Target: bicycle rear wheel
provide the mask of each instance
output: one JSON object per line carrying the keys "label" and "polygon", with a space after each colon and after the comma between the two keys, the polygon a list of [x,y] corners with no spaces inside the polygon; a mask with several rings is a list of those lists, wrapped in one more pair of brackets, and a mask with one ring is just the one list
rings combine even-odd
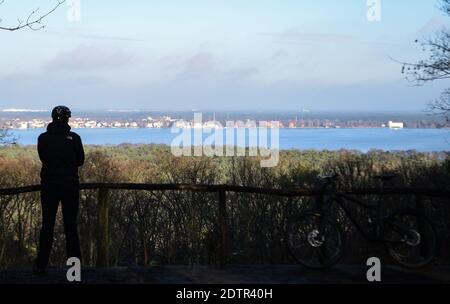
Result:
{"label": "bicycle rear wheel", "polygon": [[433,225],[429,219],[424,216],[420,216],[416,213],[412,211],[405,211],[393,214],[384,222],[384,231],[385,245],[389,253],[394,260],[401,265],[408,268],[419,268],[428,265],[435,257],[437,250],[437,234]]}
{"label": "bicycle rear wheel", "polygon": [[342,235],[337,225],[327,217],[317,213],[307,213],[296,219],[287,231],[286,240],[288,251],[295,261],[307,267],[317,269],[321,269],[330,267],[339,261],[343,253],[343,248]]}

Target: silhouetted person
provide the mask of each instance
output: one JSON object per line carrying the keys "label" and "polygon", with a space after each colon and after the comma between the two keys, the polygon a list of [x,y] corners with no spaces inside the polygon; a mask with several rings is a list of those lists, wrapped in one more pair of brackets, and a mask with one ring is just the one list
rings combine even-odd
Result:
{"label": "silhouetted person", "polygon": [[73,132],[68,124],[71,113],[70,109],[64,106],[58,106],[52,110],[52,116],[53,122],[48,125],[47,131],[39,136],[38,141],[38,151],[41,162],[42,160],[41,181],[41,186],[42,228],[40,233],[39,246],[39,252],[33,268],[34,274],[44,274],[49,262],[49,258],[53,242],[53,236],[56,216],[59,204],[61,202],[63,215],[67,254],[68,258],[76,257],[81,259],[81,255],[77,227],[77,219],[79,203],[79,183],[78,168],[84,164],[84,150],[80,136]]}

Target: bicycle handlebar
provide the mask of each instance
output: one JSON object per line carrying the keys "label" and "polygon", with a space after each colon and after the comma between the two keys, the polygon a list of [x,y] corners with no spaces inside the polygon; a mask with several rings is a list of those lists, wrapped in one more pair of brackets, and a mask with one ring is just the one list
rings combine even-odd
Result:
{"label": "bicycle handlebar", "polygon": [[319,178],[323,180],[325,182],[323,188],[324,189],[328,188],[331,185],[335,182],[340,175],[336,173],[334,173],[332,174],[323,176],[319,176]]}
{"label": "bicycle handlebar", "polygon": [[[326,190],[329,186],[333,185],[340,176],[339,174],[335,173],[331,173],[331,174],[320,176],[321,175],[318,176],[324,183],[322,190]],[[388,173],[386,174],[385,174],[374,176],[374,178],[379,180],[383,182],[384,183],[392,180],[398,177],[399,175],[395,173]]]}

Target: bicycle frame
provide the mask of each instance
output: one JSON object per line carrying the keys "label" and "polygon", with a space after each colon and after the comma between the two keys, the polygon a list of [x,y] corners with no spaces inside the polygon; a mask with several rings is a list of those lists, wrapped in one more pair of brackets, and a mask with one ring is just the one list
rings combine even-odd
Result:
{"label": "bicycle frame", "polygon": [[[287,243],[290,252],[298,262],[313,268],[321,268],[329,266],[337,262],[329,258],[340,258],[341,252],[343,234],[341,230],[343,224],[334,216],[343,212],[349,220],[349,227],[355,227],[361,234],[364,239],[372,243],[382,243],[391,256],[400,264],[406,267],[421,267],[431,262],[436,253],[436,232],[431,222],[427,219],[427,229],[422,232],[422,228],[416,228],[418,217],[420,226],[425,220],[413,210],[409,209],[394,210],[387,212],[386,206],[383,199],[383,185],[380,189],[378,204],[370,204],[369,200],[364,200],[339,191],[334,183],[336,175],[323,178],[326,182],[317,198],[313,208],[303,212],[301,219],[306,219],[308,224],[298,231],[296,226],[289,227],[288,233],[289,241],[291,236],[300,233],[303,245],[320,248],[330,237],[331,242],[329,246],[334,249],[332,256],[320,256],[314,260],[310,260],[311,254],[320,254],[321,251],[301,253],[291,251],[291,247],[300,248],[295,244]],[[393,244],[407,244],[409,247],[397,246]],[[366,227],[365,223],[367,219],[372,226]],[[359,208],[363,208],[362,215],[358,214]],[[415,254],[419,245],[420,255]],[[391,177],[380,178],[384,182]],[[335,206],[340,212],[335,213]],[[409,250],[414,250],[412,257]],[[431,243],[426,244],[428,238]],[[413,222],[408,216],[412,216]]]}
{"label": "bicycle frame", "polygon": [[[376,206],[378,207],[368,205],[361,201],[342,193],[331,192],[327,201],[331,203],[327,206],[330,206],[335,201],[343,211],[350,221],[352,225],[354,225],[364,238],[370,242],[393,243],[402,243],[404,240],[388,240],[384,238],[383,222],[387,221],[388,217],[382,217],[380,213],[380,206]],[[352,213],[350,208],[343,202],[348,201],[362,207],[367,210],[372,210],[377,212],[376,217],[376,222],[375,224],[378,228],[375,233],[371,233],[366,230],[362,225],[360,221],[355,218]],[[390,224],[395,227],[401,232],[405,232],[404,229],[393,222],[389,221]],[[319,206],[321,212],[325,214],[328,212],[324,210],[323,206]]]}

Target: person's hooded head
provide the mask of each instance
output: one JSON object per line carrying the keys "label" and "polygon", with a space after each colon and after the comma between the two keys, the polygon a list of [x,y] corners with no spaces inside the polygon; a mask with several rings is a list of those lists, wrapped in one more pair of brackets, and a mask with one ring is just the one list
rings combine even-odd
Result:
{"label": "person's hooded head", "polygon": [[68,107],[64,106],[56,106],[52,111],[52,116],[53,122],[60,123],[68,123],[71,116],[71,111]]}

